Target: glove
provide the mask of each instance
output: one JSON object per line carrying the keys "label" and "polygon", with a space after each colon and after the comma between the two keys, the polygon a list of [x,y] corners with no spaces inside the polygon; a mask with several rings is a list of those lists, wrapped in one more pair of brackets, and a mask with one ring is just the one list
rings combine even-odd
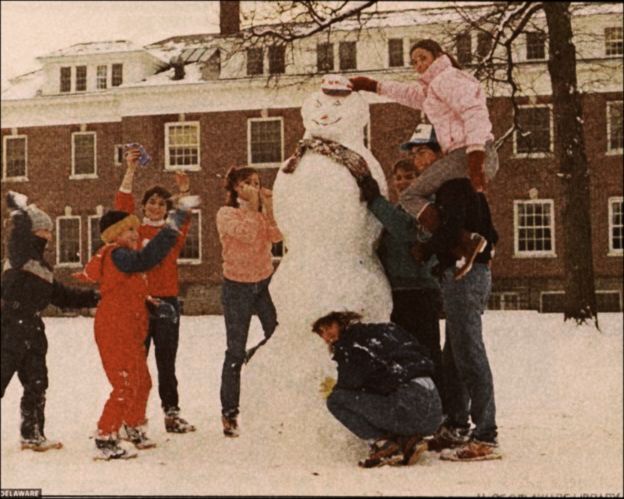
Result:
{"label": "glove", "polygon": [[468,172],[471,183],[476,192],[484,192],[486,189],[486,181],[484,169],[485,151],[476,150],[468,153]]}
{"label": "glove", "polygon": [[378,82],[370,78],[362,76],[358,76],[349,79],[353,91],[367,91],[371,92],[376,93],[377,91]]}
{"label": "glove", "polygon": [[381,196],[380,188],[377,182],[370,174],[361,178],[358,182],[362,196],[369,206],[377,197]]}
{"label": "glove", "polygon": [[325,377],[323,381],[321,382],[319,390],[324,398],[327,399],[333,390],[334,386],[336,385],[336,381],[334,378],[330,377]]}
{"label": "glove", "polygon": [[166,220],[166,225],[180,233],[180,231],[182,226],[190,215],[190,212],[191,211],[179,208],[178,209],[170,211],[168,216]]}

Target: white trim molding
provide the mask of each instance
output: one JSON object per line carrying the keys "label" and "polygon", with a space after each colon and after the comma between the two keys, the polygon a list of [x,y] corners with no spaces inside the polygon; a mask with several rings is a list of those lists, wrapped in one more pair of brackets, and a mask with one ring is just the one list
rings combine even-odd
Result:
{"label": "white trim molding", "polygon": [[[72,132],[71,137],[71,173],[69,178],[74,180],[89,179],[93,179],[98,178],[97,171],[97,133],[94,131],[82,131],[78,132]],[[83,135],[82,136],[93,135],[93,173],[76,174],[75,170],[75,154],[76,152],[75,137]]]}
{"label": "white trim molding", "polygon": [[[264,118],[247,118],[247,161],[248,165],[257,168],[275,168],[280,166],[284,160],[284,118],[281,116],[272,116]],[[252,160],[251,138],[252,134],[252,124],[258,122],[266,122],[269,121],[280,121],[280,160],[276,162],[266,162],[254,163]]]}
{"label": "white trim molding", "polygon": [[[166,122],[164,131],[165,145],[165,160],[164,169],[171,171],[183,170],[190,171],[201,171],[201,146],[200,123],[199,121],[177,121],[175,122]],[[197,147],[197,155],[196,162],[192,164],[182,165],[171,165],[170,148],[170,130],[176,127],[195,127],[195,138],[196,144],[190,143],[186,145],[176,145],[176,147],[193,148]]]}
{"label": "white trim molding", "polygon": [[[513,200],[514,224],[514,258],[542,258],[544,257],[553,258],[557,257],[555,249],[555,220],[554,199],[532,199],[530,200]],[[551,232],[549,237],[551,250],[520,250],[520,229],[523,228],[536,230],[543,229],[547,229]],[[549,225],[531,226],[520,226],[520,206],[526,206],[529,205],[549,206]],[[542,237],[541,240],[546,238]]]}
{"label": "white trim molding", "polygon": [[[14,181],[19,182],[28,181],[28,136],[24,134],[3,135],[3,146],[2,169],[2,181]],[[14,176],[11,177],[7,176],[7,156],[8,148],[7,141],[15,139],[24,139],[24,159],[25,163],[24,168],[24,175]]]}
{"label": "white trim molding", "polygon": [[[624,248],[615,248],[614,245],[613,232],[614,226],[613,222],[616,215],[619,215],[620,221],[620,227],[623,231],[622,225],[624,218],[624,197],[620,196],[616,196],[608,198],[608,232],[609,230],[608,239],[609,243],[607,256],[613,256],[620,257],[624,256]],[[619,213],[615,213],[614,206],[620,202]]]}
{"label": "white trim molding", "polygon": [[[78,215],[64,215],[56,217],[56,267],[68,267],[70,268],[82,266],[82,230],[81,217]],[[61,262],[61,247],[63,236],[61,232],[61,220],[78,220],[78,262]]]}

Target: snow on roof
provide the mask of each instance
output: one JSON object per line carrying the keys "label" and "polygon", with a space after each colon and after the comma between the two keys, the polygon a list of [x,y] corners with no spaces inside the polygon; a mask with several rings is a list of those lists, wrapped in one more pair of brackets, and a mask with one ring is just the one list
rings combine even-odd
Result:
{"label": "snow on roof", "polygon": [[79,43],[68,47],[51,52],[38,58],[59,57],[81,55],[117,52],[124,52],[142,50],[142,47],[137,45],[130,41],[126,40],[116,40],[112,41],[106,41]]}
{"label": "snow on roof", "polygon": [[13,100],[28,99],[36,97],[39,89],[41,89],[45,82],[45,75],[43,69],[39,69],[34,71],[18,76],[9,80],[9,87],[2,91],[1,96],[2,100]]}
{"label": "snow on roof", "polygon": [[153,75],[141,81],[122,84],[120,87],[127,88],[150,86],[155,86],[172,84],[173,85],[180,84],[199,83],[203,81],[201,77],[201,67],[202,63],[196,63],[184,64],[185,75],[183,79],[179,80],[173,80],[174,71],[173,67],[165,71]]}

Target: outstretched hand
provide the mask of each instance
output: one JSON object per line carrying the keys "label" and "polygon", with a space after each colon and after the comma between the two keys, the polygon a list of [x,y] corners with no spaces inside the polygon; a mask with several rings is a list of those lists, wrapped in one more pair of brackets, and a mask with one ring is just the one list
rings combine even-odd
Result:
{"label": "outstretched hand", "polygon": [[349,79],[353,91],[367,91],[375,93],[377,92],[378,81],[367,77],[361,76],[357,76]]}
{"label": "outstretched hand", "polygon": [[358,181],[358,185],[360,189],[362,196],[367,203],[368,204],[372,203],[377,197],[381,196],[379,185],[375,179],[370,175],[368,175],[363,177]]}

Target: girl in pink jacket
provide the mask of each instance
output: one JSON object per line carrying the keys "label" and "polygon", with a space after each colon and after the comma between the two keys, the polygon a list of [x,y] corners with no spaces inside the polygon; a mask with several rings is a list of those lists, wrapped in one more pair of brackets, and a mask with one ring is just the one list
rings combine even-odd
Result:
{"label": "girl in pink jacket", "polygon": [[415,70],[421,77],[414,83],[387,81],[378,82],[366,77],[355,77],[350,79],[354,91],[365,90],[384,95],[406,106],[422,110],[433,127],[444,156],[416,179],[400,196],[400,204],[433,234],[440,224],[439,215],[429,199],[445,181],[469,176],[475,191],[484,192],[486,188],[486,178],[492,179],[498,168],[498,157],[493,144],[492,126],[486,103],[486,95],[479,81],[461,69],[458,63],[433,40],[424,39],[411,46],[410,56]]}
{"label": "girl in pink jacket", "polygon": [[282,237],[273,216],[271,190],[261,188],[258,173],[252,168],[246,167],[230,169],[226,177],[227,203],[216,214],[217,227],[222,247],[224,281],[222,287],[222,300],[226,330],[227,344],[222,372],[220,398],[221,396],[223,432],[226,437],[238,437],[238,421],[240,390],[240,374],[242,366],[250,357],[256,347],[246,352],[246,346],[252,314],[257,314],[263,328],[266,341],[273,333],[277,325],[276,311],[268,289],[273,269],[271,248],[273,243],[281,241]]}

